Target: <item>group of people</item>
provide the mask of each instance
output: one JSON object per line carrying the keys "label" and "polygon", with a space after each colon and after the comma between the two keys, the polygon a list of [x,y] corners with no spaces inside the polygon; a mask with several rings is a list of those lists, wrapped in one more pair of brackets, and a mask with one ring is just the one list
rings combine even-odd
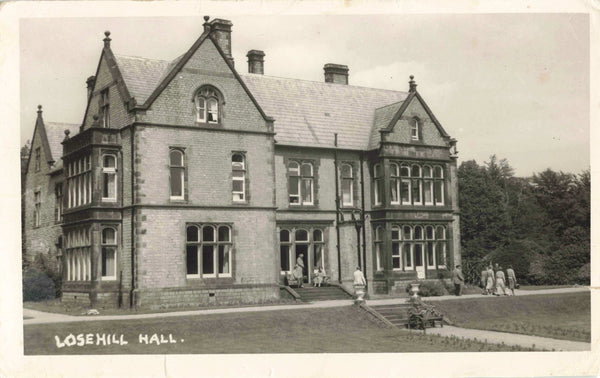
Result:
{"label": "group of people", "polygon": [[[299,287],[303,287],[304,273],[303,274],[305,266],[303,260],[304,254],[300,253],[297,258],[296,263],[292,272],[293,277],[298,281]],[[321,287],[323,283],[327,283],[327,276],[322,266],[320,266],[313,271],[313,286],[317,287]]]}
{"label": "group of people", "polygon": [[497,262],[494,266],[490,265],[481,272],[481,286],[483,290],[483,295],[494,295],[498,296],[503,295],[509,295],[510,291],[514,296],[514,291],[517,286],[516,274],[510,264],[506,270],[506,275],[502,268]]}

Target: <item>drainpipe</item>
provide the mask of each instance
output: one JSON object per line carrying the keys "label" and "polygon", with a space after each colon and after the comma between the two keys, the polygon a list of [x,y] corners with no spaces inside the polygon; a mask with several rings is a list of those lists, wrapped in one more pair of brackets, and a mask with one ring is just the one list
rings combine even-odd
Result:
{"label": "drainpipe", "polygon": [[134,122],[131,127],[130,145],[131,147],[131,239],[131,281],[130,298],[130,310],[134,308],[135,303],[134,299],[135,281],[136,276],[135,273],[135,254],[136,250],[135,245],[136,242],[135,235],[135,182],[134,184],[136,171],[135,168],[135,151],[134,146],[135,126]]}
{"label": "drainpipe", "polygon": [[341,265],[340,238],[340,234],[339,225],[340,219],[339,214],[340,210],[339,201],[339,194],[338,171],[338,164],[337,145],[338,147],[337,138],[338,134],[334,132],[334,147],[335,145],[334,154],[334,158],[335,180],[335,189],[336,219],[336,226],[337,248],[338,276],[338,281],[341,285],[342,282]]}
{"label": "drainpipe", "polygon": [[364,180],[364,169],[363,171],[364,163],[364,152],[361,151],[360,156],[360,176],[361,182],[360,180],[361,188],[361,210],[362,218],[361,216],[363,243],[363,269],[366,283],[368,283],[367,265],[366,252],[366,237],[365,220],[366,216],[365,209],[365,202],[364,187],[365,189]]}

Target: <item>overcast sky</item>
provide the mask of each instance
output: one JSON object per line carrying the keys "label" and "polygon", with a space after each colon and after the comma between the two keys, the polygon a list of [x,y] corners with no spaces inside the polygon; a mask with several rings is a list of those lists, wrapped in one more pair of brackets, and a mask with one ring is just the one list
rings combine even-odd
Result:
{"label": "overcast sky", "polygon": [[[247,72],[246,52],[252,48],[265,51],[265,75],[322,81],[324,63],[348,64],[350,85],[407,91],[409,75],[414,74],[419,91],[447,132],[458,140],[459,162],[474,159],[481,164],[494,154],[509,161],[518,176],[527,176],[548,168],[575,173],[589,168],[589,16],[582,14],[505,14],[413,15],[278,16],[210,14],[214,18],[228,18],[233,22],[232,43],[236,69],[243,73]],[[43,104],[45,121],[81,123],[85,109],[87,77],[95,73],[102,47],[103,32],[110,29],[113,51],[117,54],[171,60],[185,52],[202,32],[202,17],[182,18],[115,18],[23,19],[20,24],[21,76],[21,144],[32,137],[37,104]]]}

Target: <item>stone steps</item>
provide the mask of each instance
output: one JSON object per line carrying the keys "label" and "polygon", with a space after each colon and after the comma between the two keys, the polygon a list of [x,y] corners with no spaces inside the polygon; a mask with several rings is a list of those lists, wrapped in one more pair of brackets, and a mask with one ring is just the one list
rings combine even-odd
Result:
{"label": "stone steps", "polygon": [[343,290],[337,286],[333,286],[311,287],[306,286],[302,288],[293,288],[300,297],[303,302],[307,302],[327,300],[331,300],[352,299],[352,297]]}

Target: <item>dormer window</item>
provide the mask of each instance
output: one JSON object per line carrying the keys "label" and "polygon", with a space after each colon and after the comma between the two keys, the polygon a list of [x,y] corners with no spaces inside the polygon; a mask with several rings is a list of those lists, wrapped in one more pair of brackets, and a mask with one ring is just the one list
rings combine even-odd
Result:
{"label": "dormer window", "polygon": [[419,120],[416,118],[414,118],[411,122],[411,140],[418,140],[420,139],[419,134],[420,136],[420,129],[419,131],[420,125]]}
{"label": "dormer window", "polygon": [[216,124],[220,122],[221,114],[222,97],[216,89],[210,86],[203,86],[197,93],[195,97],[196,111],[197,116],[196,121],[202,123]]}

